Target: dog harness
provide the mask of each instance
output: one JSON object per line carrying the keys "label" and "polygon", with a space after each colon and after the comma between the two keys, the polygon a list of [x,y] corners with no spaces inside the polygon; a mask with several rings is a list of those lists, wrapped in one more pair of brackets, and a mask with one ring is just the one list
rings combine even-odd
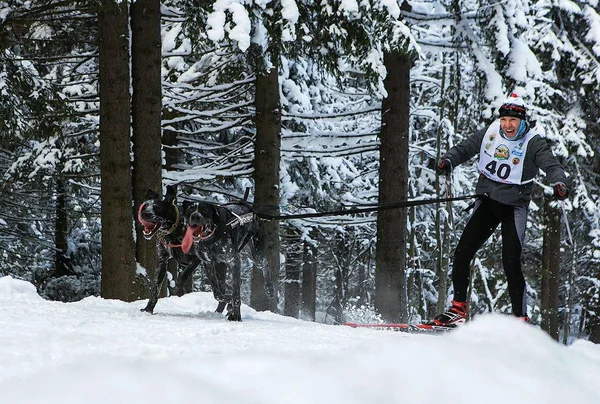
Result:
{"label": "dog harness", "polygon": [[236,213],[230,211],[230,213],[235,217],[225,225],[232,229],[238,226],[246,224],[251,222],[255,219],[255,215],[256,216],[254,212],[249,212],[245,214],[241,215],[237,215]]}
{"label": "dog harness", "polygon": [[[175,210],[175,220],[173,224],[168,231],[160,233],[157,238],[165,248],[174,248],[181,247],[181,244],[166,243],[165,237],[172,233],[176,230],[179,225],[179,221],[180,215],[179,209],[174,198],[172,204]],[[170,253],[171,257],[172,255],[171,251]]]}

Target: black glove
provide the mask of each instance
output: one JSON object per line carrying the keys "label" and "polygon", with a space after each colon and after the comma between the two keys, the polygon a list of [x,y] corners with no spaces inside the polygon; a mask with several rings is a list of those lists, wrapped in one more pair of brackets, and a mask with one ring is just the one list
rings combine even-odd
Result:
{"label": "black glove", "polygon": [[563,200],[567,199],[569,195],[569,191],[567,185],[561,182],[554,184],[553,189],[554,187],[554,195],[553,193],[554,198],[558,199],[559,200]]}
{"label": "black glove", "polygon": [[452,169],[452,165],[450,160],[448,158],[442,157],[438,162],[436,168],[436,172],[440,175],[448,175]]}

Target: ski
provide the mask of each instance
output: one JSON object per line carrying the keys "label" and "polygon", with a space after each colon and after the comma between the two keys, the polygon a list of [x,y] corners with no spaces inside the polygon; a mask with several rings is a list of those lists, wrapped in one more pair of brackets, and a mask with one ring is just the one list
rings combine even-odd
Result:
{"label": "ski", "polygon": [[380,324],[374,323],[351,323],[342,323],[342,325],[354,328],[367,328],[385,330],[420,333],[435,333],[452,331],[456,327],[451,327],[428,324],[420,323],[384,323]]}

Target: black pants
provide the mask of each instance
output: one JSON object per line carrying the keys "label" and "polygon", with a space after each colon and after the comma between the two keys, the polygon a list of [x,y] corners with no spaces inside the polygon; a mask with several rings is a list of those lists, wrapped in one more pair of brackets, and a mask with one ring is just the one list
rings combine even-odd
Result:
{"label": "black pants", "polygon": [[470,274],[470,263],[479,249],[487,240],[501,222],[502,240],[502,261],[508,284],[508,288],[514,315],[519,316],[527,315],[526,296],[525,290],[526,286],[521,267],[520,259],[527,218],[527,207],[506,205],[486,197],[476,201],[473,213],[466,226],[457,246],[454,257],[452,278],[454,289],[454,300],[466,303]]}

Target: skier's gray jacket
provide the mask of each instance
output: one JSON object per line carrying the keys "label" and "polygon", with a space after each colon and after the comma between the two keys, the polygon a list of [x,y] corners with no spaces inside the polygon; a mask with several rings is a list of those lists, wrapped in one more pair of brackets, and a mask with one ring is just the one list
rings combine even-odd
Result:
{"label": "skier's gray jacket", "polygon": [[[523,157],[523,171],[522,176],[523,184],[518,185],[494,181],[480,173],[476,189],[476,194],[486,194],[492,199],[508,205],[519,206],[529,206],[533,187],[533,179],[538,173],[541,168],[546,174],[549,184],[553,185],[560,182],[566,183],[566,178],[563,168],[551,151],[546,140],[536,133],[529,141],[526,151]],[[443,157],[449,159],[453,168],[469,160],[474,156],[479,155],[488,127],[477,132],[450,149]]]}

